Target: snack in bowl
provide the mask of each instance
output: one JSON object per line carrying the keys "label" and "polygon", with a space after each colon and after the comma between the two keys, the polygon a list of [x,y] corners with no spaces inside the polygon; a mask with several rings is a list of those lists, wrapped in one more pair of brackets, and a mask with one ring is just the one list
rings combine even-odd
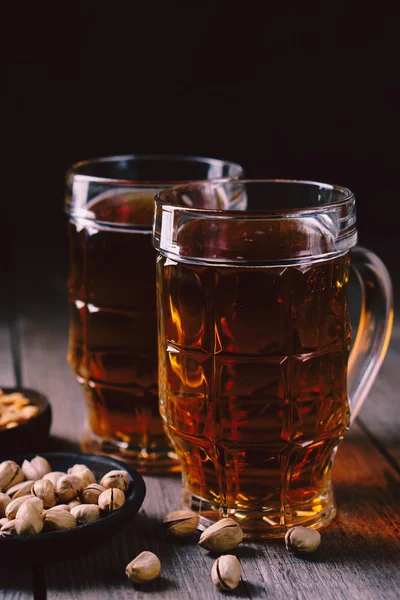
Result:
{"label": "snack in bowl", "polygon": [[41,453],[47,448],[52,419],[52,407],[46,395],[39,390],[22,387],[6,387],[0,386],[0,463],[11,456],[34,452]]}
{"label": "snack in bowl", "polygon": [[0,429],[10,429],[19,425],[38,415],[40,411],[39,407],[32,403],[30,399],[21,392],[16,392],[6,393],[0,388]]}
{"label": "snack in bowl", "polygon": [[[96,483],[96,478],[92,471],[85,465],[79,464],[72,465],[68,470],[68,474],[57,473],[57,477],[52,484],[51,478],[52,468],[48,461],[44,457],[36,456],[30,461],[24,460],[21,467],[14,461],[10,460],[0,463],[0,484],[6,495],[8,490],[15,491],[18,485],[19,496],[8,503],[4,513],[8,520],[16,520],[15,535],[31,535],[40,534],[45,524],[45,530],[59,529],[66,529],[92,522],[121,508],[125,503],[125,492],[115,486],[115,481],[123,482],[124,490],[128,489],[130,478],[128,472],[121,470],[113,470],[103,476],[102,481],[104,490],[98,496],[91,494],[93,502],[89,504],[78,505],[71,508],[66,502],[84,499],[87,495],[87,487],[90,492]],[[9,523],[4,523],[0,529],[0,535],[3,535],[3,526],[7,536],[13,535],[9,528]],[[32,485],[23,487],[19,485],[25,482],[25,476],[32,478]],[[57,508],[59,506],[59,510],[51,512],[45,509]]]}
{"label": "snack in bowl", "polygon": [[[0,493],[0,552],[3,562],[11,567],[17,562],[26,566],[41,565],[68,559],[97,548],[128,526],[135,517],[143,502],[146,490],[142,476],[138,472],[122,462],[106,456],[66,452],[45,453],[38,458],[33,454],[6,455],[7,460],[0,461],[0,479],[4,470],[2,463],[15,464],[20,468],[6,466],[6,475],[9,481]],[[121,498],[120,493],[124,495],[124,503],[112,501],[112,512],[109,512],[109,503],[105,512],[100,509],[98,499],[106,487],[97,483],[111,471],[123,471],[128,482],[126,492],[118,489],[116,495]],[[74,499],[68,501],[62,500],[57,494],[58,483],[66,478],[73,478]],[[39,533],[34,532],[41,527],[37,522],[35,511],[25,509],[22,513],[24,523],[18,525],[18,529],[23,535],[18,534],[16,517],[18,510],[27,502],[32,503],[36,506],[44,526]],[[56,494],[56,504],[49,508],[42,507],[44,499],[32,493],[32,488],[45,498],[47,504],[53,504],[47,484],[37,483],[44,480],[52,483]],[[29,469],[28,464],[37,468],[41,473],[41,479],[25,480],[24,469],[28,471],[30,477],[35,474]],[[9,492],[18,495],[15,499],[8,496]],[[13,482],[21,477],[22,471],[22,480],[17,484]],[[79,477],[79,472],[84,474],[83,481]],[[16,518],[8,518],[8,513]],[[94,475],[95,483],[87,483],[93,480]],[[93,473],[91,477],[86,469]],[[67,473],[71,468],[74,473]],[[48,462],[50,470],[45,466]],[[81,507],[78,511],[75,507]]]}

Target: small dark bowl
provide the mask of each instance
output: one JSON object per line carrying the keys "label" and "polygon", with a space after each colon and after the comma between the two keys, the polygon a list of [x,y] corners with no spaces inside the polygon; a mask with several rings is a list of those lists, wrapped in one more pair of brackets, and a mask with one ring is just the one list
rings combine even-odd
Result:
{"label": "small dark bowl", "polygon": [[[51,563],[76,557],[98,547],[118,533],[132,521],[142,505],[146,493],[145,484],[141,475],[122,462],[103,456],[68,453],[44,453],[40,455],[47,459],[54,471],[66,471],[75,464],[86,464],[93,472],[98,482],[108,472],[115,469],[127,471],[130,477],[130,482],[124,506],[119,510],[92,523],[65,530],[42,533],[30,536],[0,537],[0,554],[2,564],[25,566]],[[10,456],[6,459],[13,460],[21,465],[25,457],[30,461],[36,454],[25,455]]]}
{"label": "small dark bowl", "polygon": [[13,428],[0,430],[0,459],[11,454],[32,452],[46,447],[49,436],[52,418],[52,413],[51,406],[46,396],[34,389],[22,388],[6,388],[1,388],[6,395],[15,392],[21,392],[29,399],[31,403],[39,407],[39,413],[34,417],[23,423]]}

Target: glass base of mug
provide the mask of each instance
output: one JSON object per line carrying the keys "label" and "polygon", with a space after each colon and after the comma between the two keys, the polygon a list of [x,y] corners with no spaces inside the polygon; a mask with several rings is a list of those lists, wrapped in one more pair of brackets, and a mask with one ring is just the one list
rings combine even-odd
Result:
{"label": "glass base of mug", "polygon": [[92,432],[86,433],[81,443],[81,448],[84,453],[105,455],[127,463],[139,472],[143,473],[159,475],[180,472],[181,470],[177,455],[170,447],[156,448],[142,448],[129,446],[128,444],[114,440],[106,440],[98,437]]}
{"label": "glass base of mug", "polygon": [[321,504],[313,503],[318,510],[308,510],[309,506],[288,512],[276,510],[253,510],[229,509],[225,511],[215,506],[210,502],[200,497],[190,493],[188,489],[184,487],[182,493],[181,508],[200,513],[200,520],[199,529],[204,530],[221,518],[228,517],[235,519],[240,525],[243,530],[245,538],[250,540],[282,538],[290,527],[297,526],[302,526],[314,529],[320,529],[330,524],[337,514],[336,504],[331,489],[320,496]]}

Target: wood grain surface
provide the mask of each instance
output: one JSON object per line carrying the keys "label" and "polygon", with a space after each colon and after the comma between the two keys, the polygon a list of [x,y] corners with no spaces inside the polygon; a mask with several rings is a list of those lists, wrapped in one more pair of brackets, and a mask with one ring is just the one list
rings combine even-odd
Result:
{"label": "wood grain surface", "polygon": [[[322,533],[323,541],[318,551],[307,560],[288,554],[282,541],[242,544],[236,552],[242,567],[242,581],[237,589],[228,596],[234,598],[263,598],[281,600],[398,599],[400,595],[400,474],[399,392],[400,386],[400,323],[396,320],[395,330],[385,363],[357,420],[339,450],[334,466],[333,480],[340,513],[334,523]],[[42,572],[31,573],[22,569],[7,571],[0,569],[1,587],[0,598],[76,599],[145,598],[207,600],[223,598],[224,594],[216,590],[210,579],[210,572],[214,557],[196,545],[196,535],[191,540],[179,543],[166,540],[160,525],[163,515],[178,507],[180,488],[179,476],[165,477],[146,477],[147,495],[143,506],[134,523],[110,542],[88,555],[46,567]],[[66,302],[66,267],[59,257],[48,254],[40,259],[21,245],[14,253],[13,263],[15,300],[12,307],[3,305],[0,321],[0,381],[11,384],[20,378],[23,385],[37,388],[47,394],[53,406],[52,448],[78,449],[83,428],[85,411],[82,392],[66,362],[68,326]],[[144,588],[130,584],[124,573],[126,564],[142,550],[153,550],[162,561],[162,576]]]}

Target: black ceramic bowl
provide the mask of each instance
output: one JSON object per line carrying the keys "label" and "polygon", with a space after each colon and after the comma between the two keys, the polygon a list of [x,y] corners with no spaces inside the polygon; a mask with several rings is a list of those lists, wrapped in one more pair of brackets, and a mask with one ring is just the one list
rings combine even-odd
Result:
{"label": "black ceramic bowl", "polygon": [[[0,554],[2,564],[6,563],[10,565],[30,565],[51,563],[75,557],[101,545],[118,533],[133,520],[143,502],[146,491],[143,479],[137,471],[131,469],[125,464],[116,460],[103,456],[68,453],[44,453],[40,455],[47,459],[54,471],[66,471],[75,464],[86,464],[93,472],[98,482],[104,474],[114,469],[125,470],[129,473],[130,481],[124,506],[119,510],[92,523],[65,530],[49,532],[31,536],[0,537]],[[13,460],[21,465],[25,457],[30,461],[36,454],[25,455],[10,456],[6,459]]]}
{"label": "black ceramic bowl", "polygon": [[34,389],[22,388],[1,388],[6,395],[15,392],[21,392],[29,399],[31,403],[39,407],[39,413],[34,417],[23,423],[13,428],[0,430],[0,458],[13,454],[31,452],[35,449],[41,449],[45,447],[49,436],[52,418],[51,406],[46,396]]}

